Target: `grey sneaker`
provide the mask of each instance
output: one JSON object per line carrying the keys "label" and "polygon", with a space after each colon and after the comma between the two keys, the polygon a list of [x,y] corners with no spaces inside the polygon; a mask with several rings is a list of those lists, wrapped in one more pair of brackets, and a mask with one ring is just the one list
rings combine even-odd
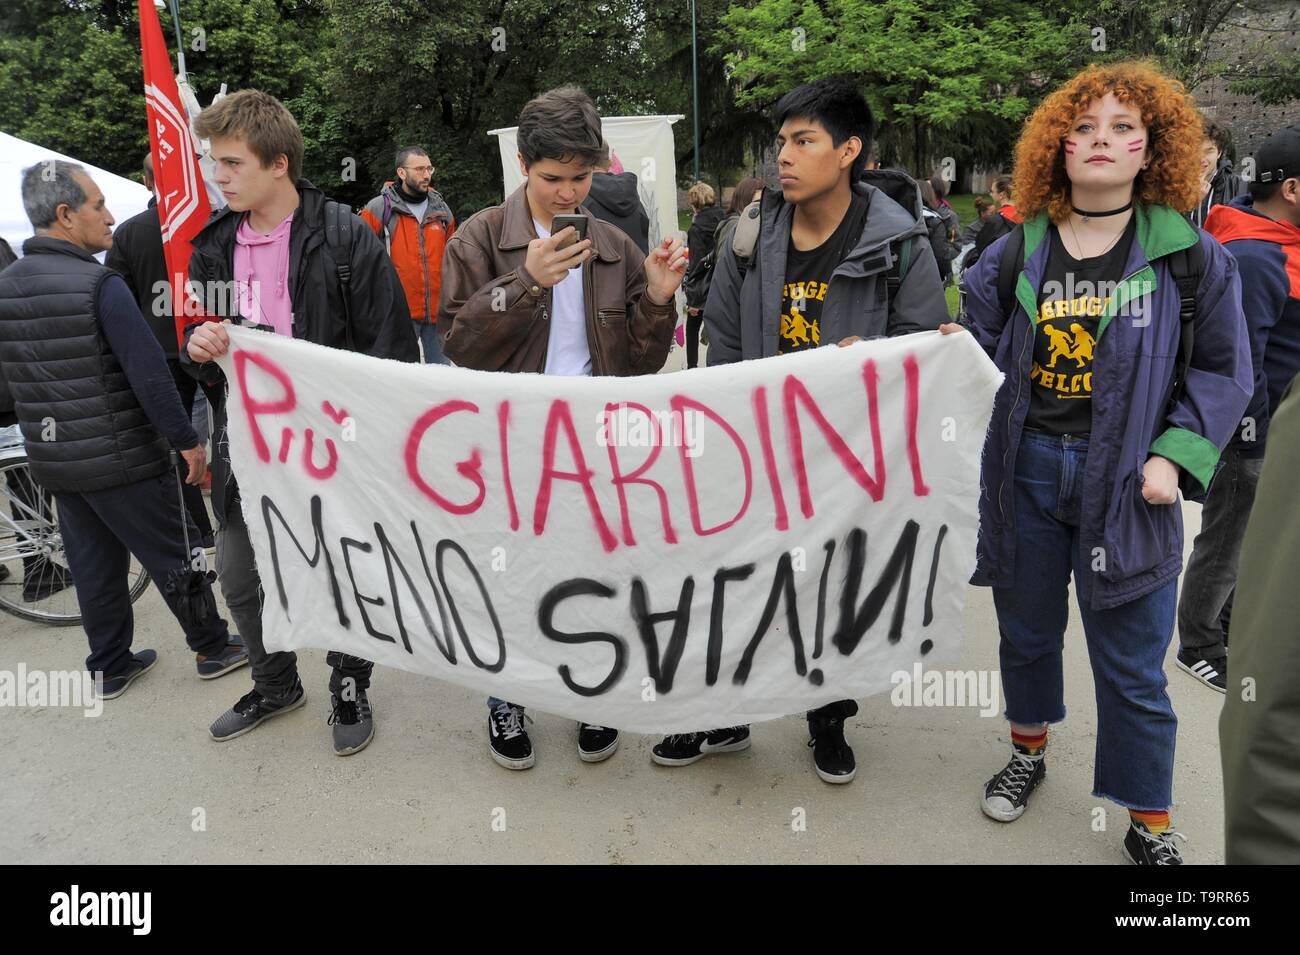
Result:
{"label": "grey sneaker", "polygon": [[335,754],[341,756],[352,755],[364,749],[374,737],[374,724],[372,710],[365,690],[359,690],[355,701],[342,700],[336,695],[331,695],[332,711],[327,723],[332,726],[333,743]]}
{"label": "grey sneaker", "polygon": [[215,721],[210,728],[211,737],[216,741],[226,741],[247,733],[266,720],[298,708],[305,704],[305,690],[299,680],[289,697],[283,701],[270,701],[255,689],[247,694]]}

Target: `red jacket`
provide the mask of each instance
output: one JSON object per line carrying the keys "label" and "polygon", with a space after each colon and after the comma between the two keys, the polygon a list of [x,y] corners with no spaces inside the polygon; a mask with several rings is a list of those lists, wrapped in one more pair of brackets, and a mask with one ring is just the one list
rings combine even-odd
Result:
{"label": "red jacket", "polygon": [[[393,182],[387,182],[379,195],[370,201],[359,213],[362,219],[384,242],[405,292],[411,317],[414,321],[436,323],[441,281],[442,258],[446,243],[455,230],[455,221],[447,204],[437,192],[431,190],[422,223],[418,224],[400,189]],[[387,217],[387,236],[383,227]]]}

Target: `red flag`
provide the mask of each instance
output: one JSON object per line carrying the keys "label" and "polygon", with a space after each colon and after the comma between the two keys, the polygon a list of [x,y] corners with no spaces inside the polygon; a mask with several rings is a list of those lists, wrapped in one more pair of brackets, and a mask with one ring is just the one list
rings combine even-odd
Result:
{"label": "red flag", "polygon": [[208,220],[211,210],[191,130],[185,113],[153,0],[138,0],[146,108],[165,258],[172,291],[172,306],[179,344],[183,344],[183,329],[200,313],[186,292],[192,240]]}

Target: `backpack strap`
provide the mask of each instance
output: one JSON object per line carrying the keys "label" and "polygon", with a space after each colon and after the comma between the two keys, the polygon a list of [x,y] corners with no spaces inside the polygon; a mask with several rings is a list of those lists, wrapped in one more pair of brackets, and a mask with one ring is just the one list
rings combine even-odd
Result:
{"label": "backpack strap", "polygon": [[998,297],[1003,316],[1009,316],[1014,308],[1014,293],[1016,284],[1024,266],[1024,230],[1022,225],[1016,225],[1010,234],[1000,256],[998,275]]}
{"label": "backpack strap", "polygon": [[743,280],[751,263],[756,247],[761,228],[761,193],[754,199],[741,212],[732,236],[732,246],[741,279]]}
{"label": "backpack strap", "polygon": [[344,312],[346,342],[349,351],[355,351],[351,302],[351,270],[350,261],[352,242],[353,215],[350,208],[332,200],[327,200],[325,204],[325,243],[334,262],[340,285]]}
{"label": "backpack strap", "polygon": [[390,223],[393,216],[393,207],[391,198],[386,188],[382,191],[383,205],[383,209],[381,221],[382,230],[384,235],[386,251],[391,255],[391,244],[392,240],[390,230]]}
{"label": "backpack strap", "polygon": [[901,240],[895,245],[890,247],[895,252],[893,263],[886,274],[886,289],[887,301],[892,302],[897,294],[911,264],[914,241],[920,237],[915,236]]}
{"label": "backpack strap", "polygon": [[1194,333],[1193,324],[1197,310],[1197,293],[1203,277],[1205,268],[1204,251],[1198,236],[1196,244],[1169,255],[1170,273],[1177,287],[1179,296],[1180,347],[1175,368],[1174,383],[1170,398],[1169,411],[1181,399],[1185,386],[1186,370],[1189,366],[1194,344]]}

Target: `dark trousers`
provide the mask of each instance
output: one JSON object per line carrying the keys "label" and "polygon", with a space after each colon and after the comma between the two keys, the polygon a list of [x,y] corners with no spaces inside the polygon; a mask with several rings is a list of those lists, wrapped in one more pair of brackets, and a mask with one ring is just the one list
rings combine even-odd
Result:
{"label": "dark trousers", "polygon": [[[282,701],[291,694],[299,679],[296,654],[290,651],[269,652],[265,649],[261,622],[264,594],[242,509],[237,505],[229,509],[226,522],[217,533],[217,557],[219,581],[230,613],[247,649],[255,689],[270,701]],[[366,690],[369,685],[374,663],[331,650],[325,659],[332,668],[329,691],[340,696],[350,679],[352,691]]]}
{"label": "dark trousers", "polygon": [[697,366],[701,329],[703,325],[703,316],[702,311],[698,314],[693,316],[688,312],[685,327],[685,333],[687,353],[687,368],[693,368]]}
{"label": "dark trousers", "polygon": [[1245,457],[1232,450],[1223,453],[1222,466],[1213,479],[1202,510],[1201,529],[1195,539],[1184,577],[1178,608],[1178,628],[1181,647],[1209,658],[1222,656],[1225,651],[1239,556],[1263,463],[1263,457]]}
{"label": "dark trousers", "polygon": [[[164,590],[169,573],[189,567],[191,556],[186,553],[180,521],[189,517],[181,507],[173,473],[169,468],[156,477],[96,492],[56,492],[59,519],[68,565],[75,581],[77,596],[91,651],[85,662],[88,672],[101,671],[107,679],[123,672],[129,664],[133,634],[133,617],[129,594],[128,572],[131,554],[141,562],[175,615],[177,606]],[[191,650],[204,656],[219,653],[229,640],[228,624],[222,618],[198,628],[177,616]],[[197,530],[191,526],[189,532],[193,542]]]}
{"label": "dark trousers", "polygon": [[[198,531],[199,539],[210,538],[214,533],[202,493],[197,485],[182,484],[182,492],[186,507]],[[192,416],[198,385],[197,380],[183,370],[178,361],[169,360],[168,365],[187,415]],[[182,460],[178,467],[183,481],[188,473],[188,465]]]}

